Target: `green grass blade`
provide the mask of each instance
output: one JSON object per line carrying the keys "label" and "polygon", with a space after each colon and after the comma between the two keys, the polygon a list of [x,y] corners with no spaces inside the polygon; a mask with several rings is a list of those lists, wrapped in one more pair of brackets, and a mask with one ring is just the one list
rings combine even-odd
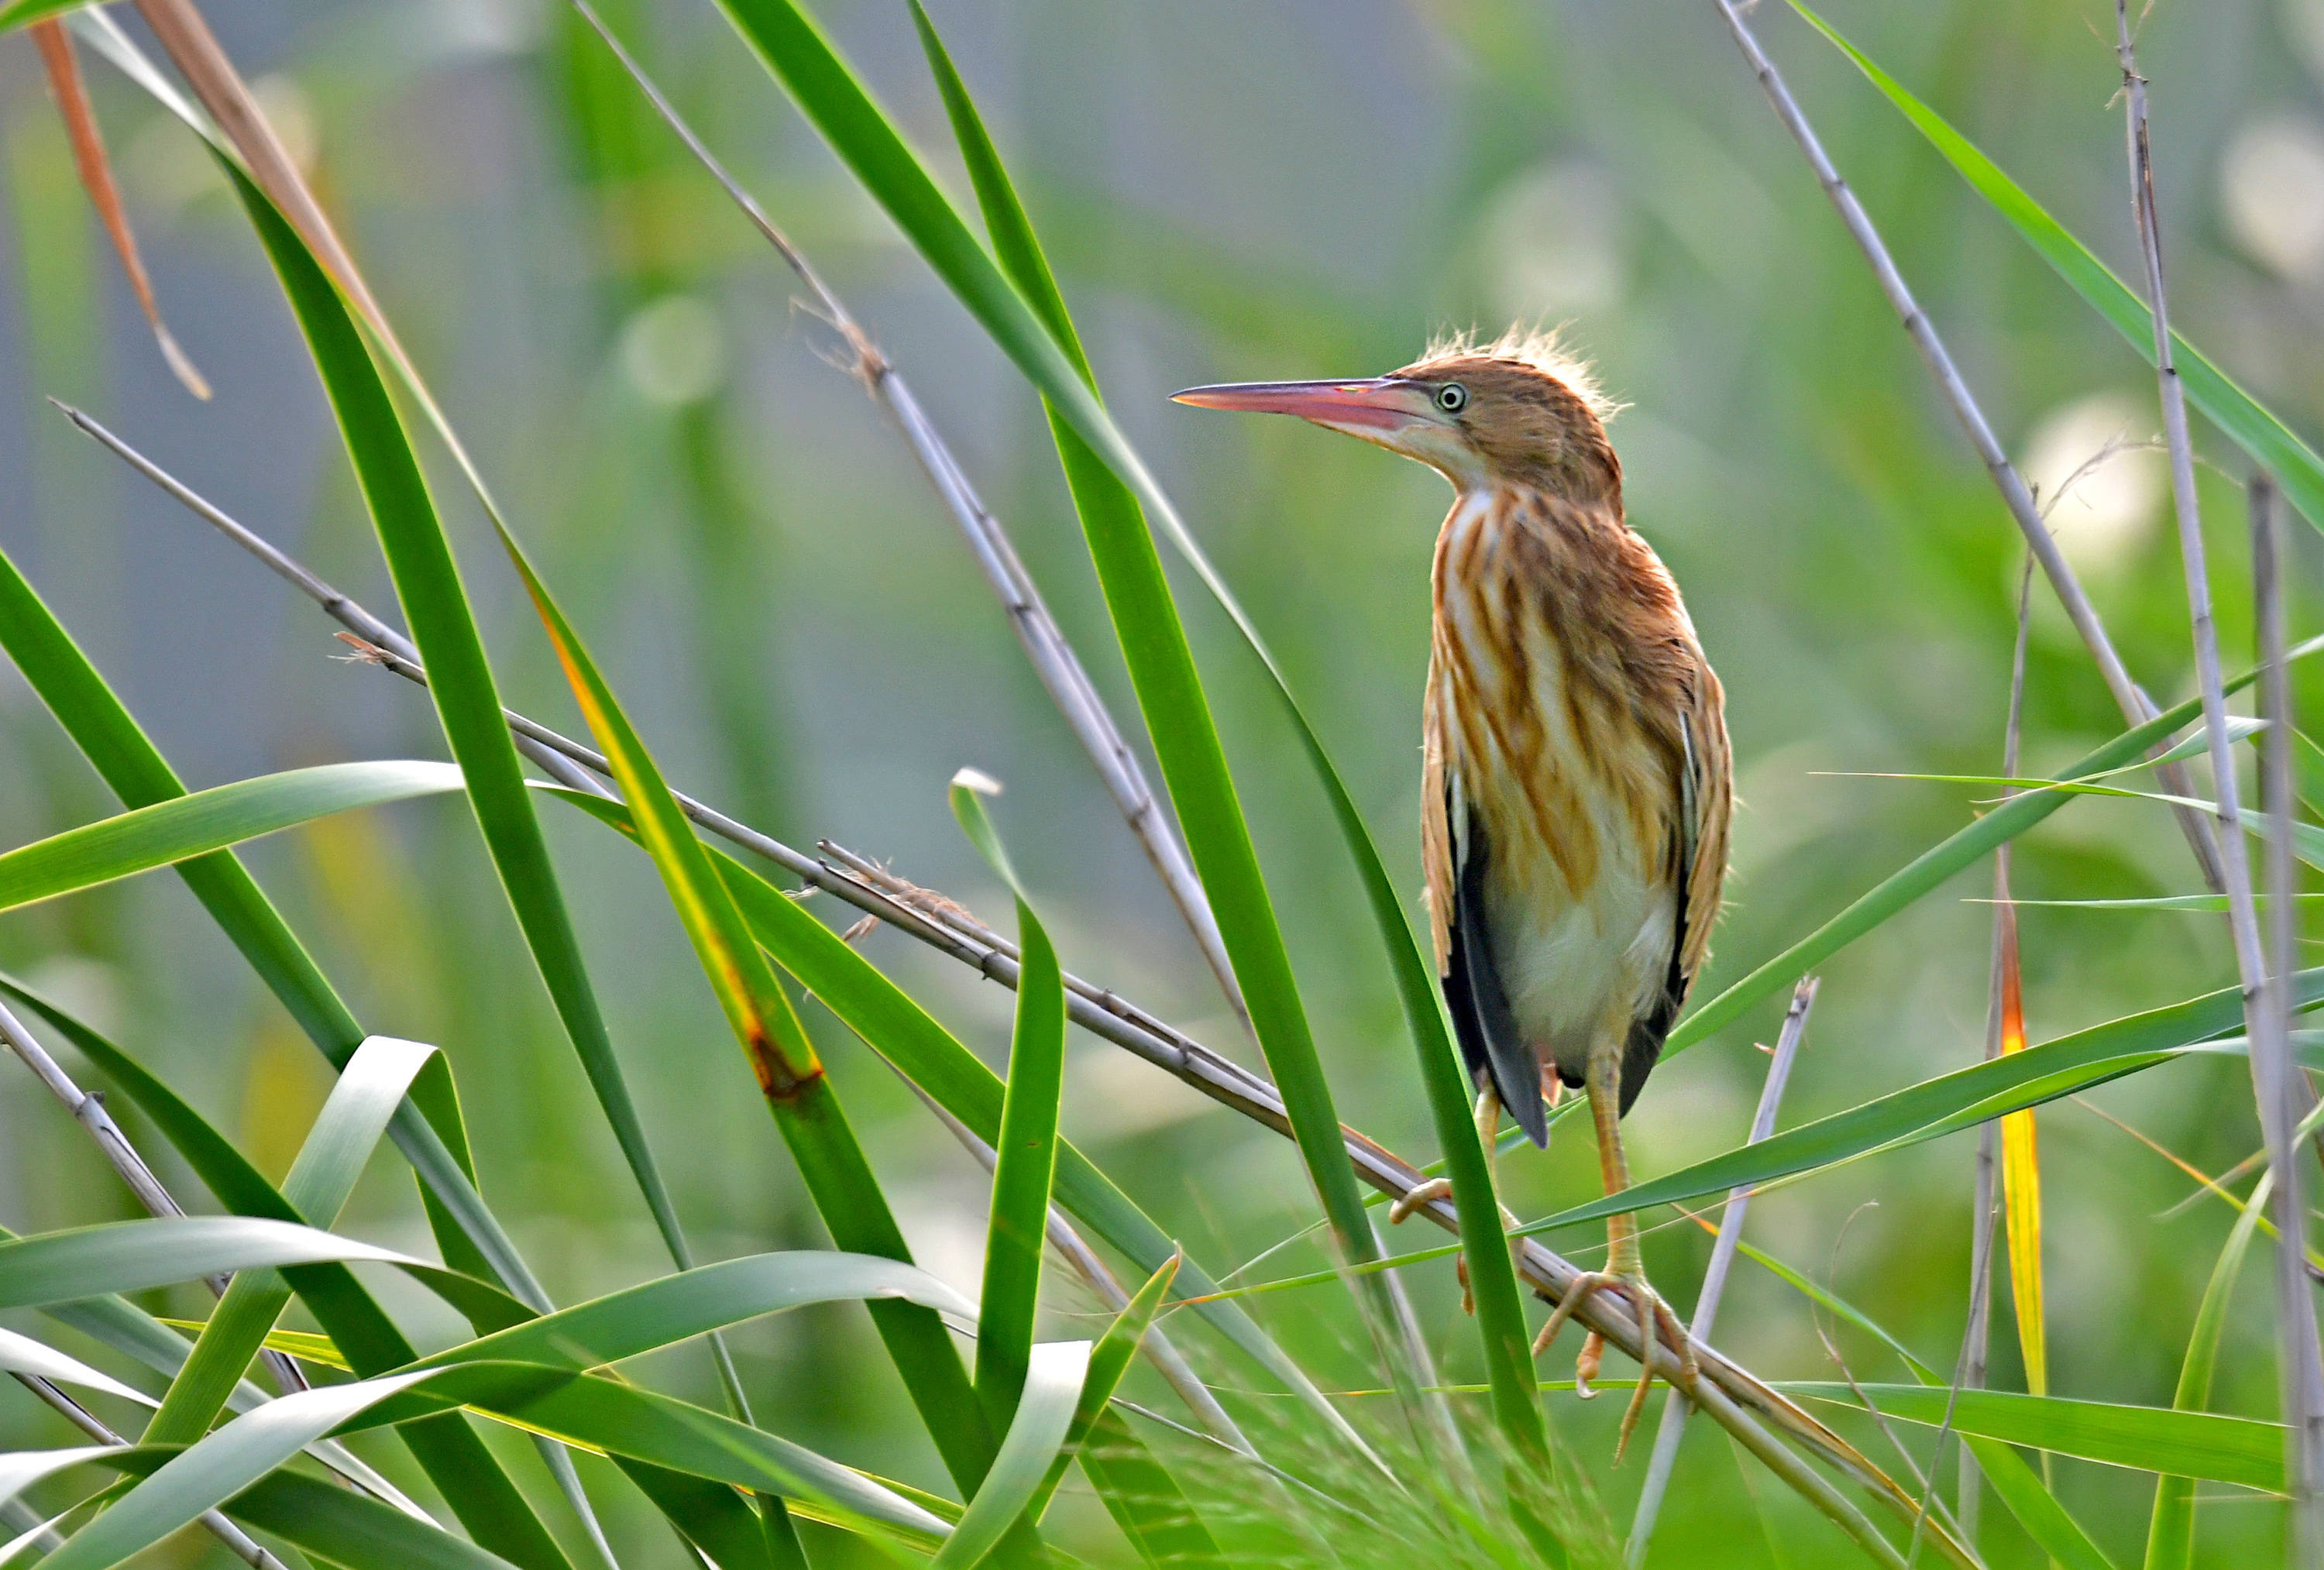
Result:
{"label": "green grass blade", "polygon": [[[412,1081],[436,1049],[392,1038],[374,1036],[359,1049],[339,1078],[286,1178],[281,1197],[303,1220],[325,1230],[334,1226],[348,1195]],[[189,1444],[207,1431],[291,1297],[291,1288],[278,1272],[237,1272],[143,1437],[147,1444]]]}
{"label": "green grass blade", "polygon": [[354,1432],[464,1405],[548,1435],[735,1486],[807,1498],[922,1539],[942,1534],[943,1522],[885,1488],[808,1450],[711,1412],[618,1382],[530,1365],[503,1363],[413,1372],[300,1392],[237,1419],[171,1459],[71,1539],[55,1558],[60,1570],[95,1570],[152,1542],[283,1464],[306,1444],[329,1431]]}
{"label": "green grass blade", "polygon": [[1102,1502],[1151,1570],[1206,1570],[1230,1563],[1177,1480],[1137,1437],[1118,1410],[1109,1408],[1100,1413],[1090,1434],[1083,1441],[1078,1457]]}
{"label": "green grass blade", "polygon": [[964,831],[1015,895],[1021,967],[991,1194],[976,1352],[975,1386],[994,1430],[1005,1433],[1013,1420],[1032,1352],[1056,1157],[1063,1080],[1065,1010],[1059,961],[983,805],[982,795],[997,785],[964,769],[948,788],[952,809]]}
{"label": "green grass blade", "polygon": [[1158,1268],[1109,1327],[1093,1352],[1072,1426],[1059,1455],[1028,1508],[1032,1520],[1040,1520],[1072,1461],[1079,1458],[1094,1491],[1133,1545],[1149,1564],[1194,1566],[1223,1565],[1221,1550],[1174,1477],[1139,1443],[1110,1404],[1176,1274],[1182,1257],[1175,1256]]}
{"label": "green grass blade", "polygon": [[283,1539],[310,1555],[349,1570],[502,1570],[509,1562],[456,1536],[342,1487],[287,1471],[272,1474],[224,1502],[220,1508],[231,1520]]}
{"label": "green grass blade", "polygon": [[[1757,967],[1679,1022],[1664,1048],[1665,1058],[1692,1046],[1741,1015],[1749,1007],[1812,969],[2000,845],[2027,831],[2070,799],[2066,792],[2045,790],[2021,794],[1928,850],[1854,901],[1804,938]],[[2072,781],[2132,762],[2177,730],[2200,719],[2202,701],[2194,698],[2117,737],[2064,770],[2052,783]],[[2324,646],[2324,640],[2310,640],[2287,654],[2287,658],[2305,657]],[[2248,671],[2225,684],[2225,693],[2239,692],[2256,677]]]}
{"label": "green grass blade", "polygon": [[98,1391],[149,1408],[158,1405],[153,1398],[29,1336],[0,1327],[0,1371],[29,1374],[57,1383]]}
{"label": "green grass blade", "polygon": [[[2150,365],[2156,356],[2153,316],[2147,305],[2089,249],[1978,149],[1799,0],[1792,0],[1793,8],[1844,54],[2061,278],[2128,341]],[[2176,332],[2172,333],[2173,359],[2189,399],[2259,465],[2275,475],[2287,498],[2316,526],[2324,528],[2324,459]]]}
{"label": "green grass blade", "polygon": [[1176,1255],[1155,1272],[1116,1317],[1093,1349],[1072,1425],[1063,1447],[1030,1506],[1037,1517],[1045,1509],[1079,1446],[1106,1409],[1134,1358],[1183,1260]]}
{"label": "green grass blade", "polygon": [[339,293],[293,229],[236,167],[220,159],[276,272],[323,381],[413,638],[429,673],[429,689],[494,866],[544,983],[643,1198],[677,1262],[689,1264],[690,1254],[613,1048],[546,847],[457,568],[416,454],[381,372]]}
{"label": "green grass blade", "polygon": [[38,1307],[108,1294],[134,1292],[241,1270],[325,1261],[383,1262],[431,1271],[437,1268],[387,1249],[295,1224],[254,1217],[192,1217],[125,1221],[0,1241],[0,1308]]}
{"label": "green grass blade", "polygon": [[23,906],[189,859],[336,813],[461,788],[459,771],[450,765],[413,760],[325,765],[243,780],[129,811],[0,854],[0,911]]}
{"label": "green grass blade", "polygon": [[62,14],[86,4],[88,0],[10,0],[9,4],[0,6],[0,32],[10,32],[40,21]]}
{"label": "green grass blade", "polygon": [[[0,552],[0,645],[114,794],[133,809],[185,796],[183,784],[91,663],[5,554]],[[343,1067],[367,1034],[244,868],[229,851],[220,851],[177,864],[178,875],[333,1068]],[[399,1117],[393,1136],[420,1176],[432,1228],[448,1263],[481,1275],[496,1269],[505,1280],[521,1272],[521,1262],[507,1235],[476,1194],[456,1093],[448,1070],[438,1066],[423,1075],[413,1089],[412,1111]]]}
{"label": "green grass blade", "polygon": [[[2074,1566],[2074,1570],[2113,1570],[2113,1565],[2052,1493],[2032,1466],[2006,1442],[1966,1432],[1961,1436],[1981,1472],[2028,1533],[2059,1565]],[[1941,1394],[1947,1384],[1891,1333],[1850,1303],[1747,1242],[1738,1247],[1745,1253],[1819,1306],[1868,1332],[1895,1354],[1923,1387],[1935,1387]]]}
{"label": "green grass blade", "polygon": [[[1435,987],[1371,837],[1314,727],[1249,621],[1197,551],[1192,559],[1261,658],[1330,802],[1384,942],[1418,1058],[1440,1143],[1447,1151],[1471,1262],[1471,1285],[1499,1419],[1508,1436],[1528,1454],[1546,1455],[1546,1437],[1533,1384],[1522,1307],[1513,1268],[1500,1264],[1499,1214]],[[914,19],[973,186],[1001,267],[1032,308],[1093,396],[1096,384],[1065,299],[996,146],[920,1],[912,0]],[[1131,628],[1146,629],[1148,638],[1181,633],[1159,570],[1146,522],[1127,476],[1115,473],[1050,403],[1053,436],[1128,657],[1135,662]],[[1140,701],[1161,757],[1167,713],[1157,713],[1139,686]],[[1318,1179],[1335,1231],[1354,1224],[1335,1207],[1339,1195]],[[1310,1150],[1294,1108],[1295,1129],[1313,1170],[1323,1140]],[[1174,800],[1186,811],[1167,757],[1163,758]],[[1329,1130],[1334,1162],[1339,1159],[1337,1127]],[[1269,1054],[1279,1083],[1285,1071]]]}
{"label": "green grass blade", "polygon": [[[1360,1262],[1377,1255],[1280,931],[1210,712],[1150,536],[1129,500],[1093,490],[1084,519],[1094,561],[1166,781],[1303,1155],[1344,1256]],[[1001,345],[1117,473],[1124,464],[1145,473],[1092,391],[819,31],[791,0],[726,0],[725,12],[839,153]]]}
{"label": "green grass blade", "polygon": [[[2174,1409],[2197,1412],[2209,1402],[2220,1342],[2235,1282],[2254,1235],[2265,1210],[2273,1174],[2264,1173],[2229,1233],[2200,1301],[2174,1393]],[[2194,1550],[2195,1501],[2193,1477],[2179,1470],[2176,1462],[2157,1479],[2144,1559],[2144,1570],[2190,1570]],[[2282,1450],[2280,1435],[2275,1457],[2280,1486]]]}
{"label": "green grass blade", "polygon": [[624,1360],[724,1327],[812,1304],[854,1299],[907,1301],[973,1323],[978,1308],[943,1281],[907,1263],[883,1257],[827,1251],[796,1251],[753,1255],[697,1267],[595,1299],[417,1360],[410,1366],[422,1370],[476,1362],[521,1362],[583,1370]]}
{"label": "green grass blade", "polygon": [[[2228,987],[2185,1002],[2117,1020],[1923,1081],[1884,1097],[1521,1227],[1518,1233],[1529,1235],[1829,1166],[1872,1152],[1919,1143],[2167,1060],[2238,1025],[2243,1016],[2240,993]],[[2324,968],[2298,974],[2295,996],[2303,1007],[2324,994]]]}
{"label": "green grass blade", "polygon": [[174,1217],[115,1223],[0,1241],[0,1267],[15,1274],[0,1281],[0,1308],[78,1303],[80,1299],[135,1291],[247,1269],[302,1268],[319,1262],[374,1262],[393,1265],[467,1318],[506,1324],[530,1312],[495,1287],[428,1262],[303,1226],[259,1217]]}
{"label": "green grass blade", "polygon": [[[666,891],[828,1231],[841,1249],[910,1262],[909,1251],[876,1178],[790,1001],[755,941],[735,902],[594,661],[512,537],[502,530],[501,541],[526,586],[591,730],[605,751],[624,799],[632,805],[632,825],[661,876]],[[872,1305],[872,1318],[948,1470],[964,1493],[977,1489],[994,1455],[994,1440],[954,1346],[933,1310],[892,1300]]]}
{"label": "green grass blade", "polygon": [[[756,872],[714,846],[706,848],[761,947],[809,992],[989,1144],[998,1140],[1005,1091],[998,1076],[863,956]],[[1149,1272],[1177,1251],[1175,1242],[1069,1142],[1060,1140],[1055,1183],[1056,1200],[1075,1219]],[[1180,1286],[1198,1301],[1192,1310],[1232,1345],[1294,1391],[1351,1444],[1361,1449],[1364,1442],[1293,1360],[1235,1302],[1211,1298],[1220,1284],[1190,1260],[1180,1270]],[[558,789],[558,798],[634,839],[629,809],[602,798]]]}
{"label": "green grass blade", "polygon": [[[511,1562],[447,1532],[424,1517],[416,1517],[334,1484],[293,1473],[279,1472],[258,1482],[219,1506],[228,1517],[349,1570],[505,1570]],[[143,1446],[109,1451],[87,1458],[84,1464],[141,1476],[149,1475],[180,1454],[173,1448]]]}
{"label": "green grass blade", "polygon": [[930,1570],[971,1570],[987,1557],[1027,1512],[1070,1429],[1089,1363],[1092,1345],[1085,1341],[1045,1344],[1033,1349],[1014,1418],[986,1479],[930,1563]]}
{"label": "green grass blade", "polygon": [[1861,1405],[1858,1390],[1886,1416],[1932,1428],[1944,1424],[1949,1403],[1955,1430],[2125,1468],[2158,1473],[2175,1470],[2188,1476],[2278,1493],[2283,1487],[2283,1428],[2275,1423],[2205,1412],[2030,1395],[2008,1391],[1965,1389],[1954,1393],[1941,1386],[1799,1382],[1777,1384],[1784,1393],[1847,1405]]}

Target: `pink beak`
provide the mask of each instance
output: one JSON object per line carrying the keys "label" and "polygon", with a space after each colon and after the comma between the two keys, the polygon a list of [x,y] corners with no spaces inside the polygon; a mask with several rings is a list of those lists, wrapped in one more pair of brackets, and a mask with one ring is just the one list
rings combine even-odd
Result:
{"label": "pink beak", "polygon": [[1360,428],[1393,431],[1433,419],[1434,409],[1428,389],[1412,381],[1383,377],[1370,380],[1234,383],[1193,388],[1171,395],[1175,402],[1226,410],[1289,414],[1339,429]]}

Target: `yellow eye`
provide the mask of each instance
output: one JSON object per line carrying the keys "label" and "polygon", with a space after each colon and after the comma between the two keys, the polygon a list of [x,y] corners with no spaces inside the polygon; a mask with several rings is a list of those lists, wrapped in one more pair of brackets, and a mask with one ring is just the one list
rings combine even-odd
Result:
{"label": "yellow eye", "polygon": [[1446,413],[1457,413],[1464,408],[1469,400],[1469,392],[1461,383],[1454,382],[1446,384],[1438,390],[1434,400],[1439,408]]}

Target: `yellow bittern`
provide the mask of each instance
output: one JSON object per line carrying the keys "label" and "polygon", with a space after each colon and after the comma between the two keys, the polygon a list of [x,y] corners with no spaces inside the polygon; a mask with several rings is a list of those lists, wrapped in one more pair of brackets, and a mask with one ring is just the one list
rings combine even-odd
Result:
{"label": "yellow bittern", "polygon": [[[1434,547],[1432,653],[1424,704],[1423,854],[1440,983],[1479,1094],[1478,1123],[1489,1153],[1503,1106],[1538,1146],[1547,1145],[1547,1108],[1567,1086],[1586,1091],[1608,1193],[1629,1186],[1618,1122],[1637,1097],[1703,959],[1720,901],[1731,813],[1731,767],[1721,693],[1668,570],[1625,519],[1620,467],[1602,423],[1612,411],[1584,368],[1544,335],[1513,333],[1487,344],[1463,338],[1434,345],[1419,362],[1375,380],[1218,385],[1177,393],[1177,400],[1207,408],[1292,414],[1429,464],[1458,492]],[[1665,1336],[1691,1383],[1695,1363],[1683,1327],[1646,1280],[1633,1215],[1610,1217],[1606,1269],[1582,1276],[1545,1325],[1537,1353],[1591,1291],[1617,1290],[1635,1311],[1644,1346]],[[1597,1372],[1603,1341],[1593,1332],[1576,1363],[1584,1393]],[[1622,1426],[1626,1443],[1651,1374],[1642,1375]]]}

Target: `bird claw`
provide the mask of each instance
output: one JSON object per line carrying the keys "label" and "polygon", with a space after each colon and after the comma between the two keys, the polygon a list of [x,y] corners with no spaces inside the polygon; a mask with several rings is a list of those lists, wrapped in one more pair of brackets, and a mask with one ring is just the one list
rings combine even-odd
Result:
{"label": "bird claw", "polygon": [[1416,1186],[1392,1202],[1388,1215],[1391,1225],[1399,1225],[1417,1210],[1427,1205],[1450,1197],[1453,1191],[1450,1179],[1439,1177]]}
{"label": "bird claw", "polygon": [[[1675,1387],[1691,1395],[1699,1383],[1700,1369],[1690,1336],[1675,1314],[1643,1277],[1593,1271],[1578,1275],[1545,1324],[1532,1348],[1538,1357],[1591,1293],[1610,1288],[1620,1291],[1636,1308],[1641,1351],[1641,1373],[1622,1420],[1615,1459],[1619,1464],[1637,1422],[1655,1376],[1651,1363],[1652,1345],[1659,1339],[1680,1363]],[[1591,1382],[1598,1377],[1605,1338],[1593,1329],[1586,1339],[1575,1366],[1577,1394],[1586,1400],[1597,1394]]]}

